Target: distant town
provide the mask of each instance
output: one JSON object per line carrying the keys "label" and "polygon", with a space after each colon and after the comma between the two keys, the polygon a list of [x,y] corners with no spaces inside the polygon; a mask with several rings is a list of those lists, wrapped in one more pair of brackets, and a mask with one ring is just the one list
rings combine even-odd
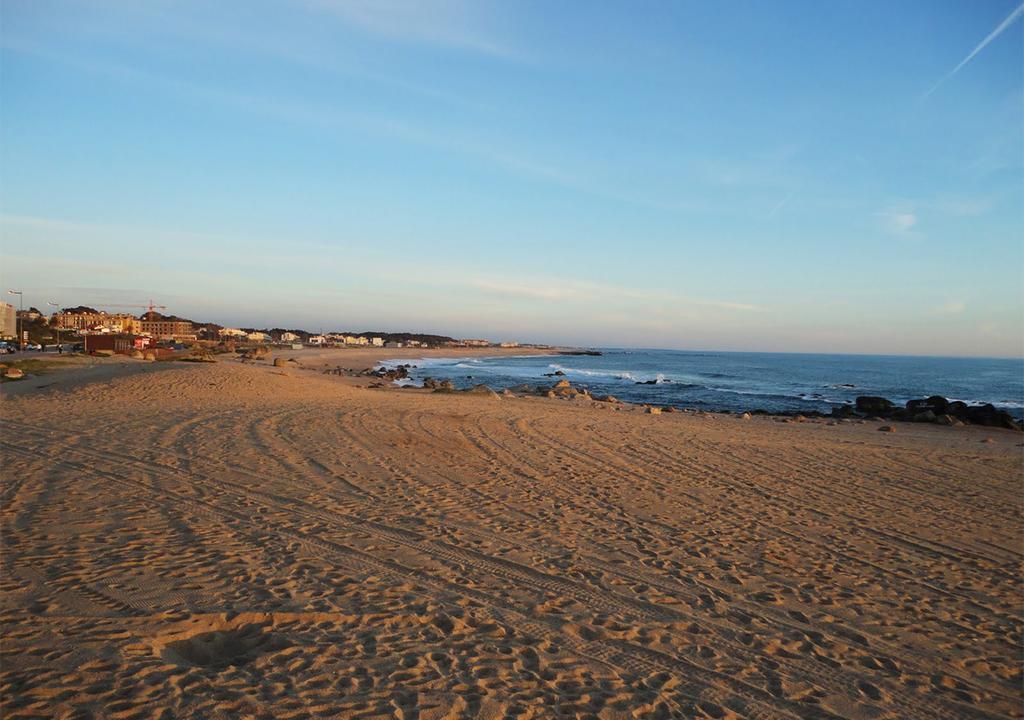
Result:
{"label": "distant town", "polygon": [[237,344],[268,344],[321,347],[362,346],[398,348],[479,347],[515,348],[520,347],[543,348],[548,346],[513,342],[494,342],[484,339],[460,339],[439,335],[407,332],[353,331],[313,332],[295,328],[226,327],[215,323],[195,321],[158,312],[166,307],[157,305],[137,306],[146,311],[139,315],[123,312],[108,312],[84,305],[60,308],[49,315],[34,307],[21,311],[10,303],[0,302],[0,338],[5,348],[40,350],[71,346],[86,352],[102,351],[127,352],[163,346]]}

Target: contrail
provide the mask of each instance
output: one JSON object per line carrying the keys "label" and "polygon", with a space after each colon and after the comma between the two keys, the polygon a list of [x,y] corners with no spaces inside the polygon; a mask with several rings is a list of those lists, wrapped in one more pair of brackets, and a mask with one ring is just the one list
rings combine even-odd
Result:
{"label": "contrail", "polygon": [[982,50],[1000,35],[1016,20],[1024,13],[1024,3],[1022,3],[1002,22],[963,60],[950,72],[940,80],[924,95],[922,99],[926,99],[940,87],[945,82],[953,76],[967,64]]}
{"label": "contrail", "polygon": [[796,190],[792,191],[786,196],[769,211],[766,217],[770,218],[773,216],[786,205],[788,204],[791,199],[795,196]]}

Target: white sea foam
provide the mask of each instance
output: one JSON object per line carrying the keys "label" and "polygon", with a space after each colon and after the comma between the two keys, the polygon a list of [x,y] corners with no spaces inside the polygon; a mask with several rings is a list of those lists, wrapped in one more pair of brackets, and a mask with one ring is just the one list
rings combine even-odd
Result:
{"label": "white sea foam", "polygon": [[997,408],[1024,409],[1024,402],[1009,400],[964,400],[952,398],[946,398],[951,402],[963,402],[970,406],[979,406],[987,404],[991,404]]}
{"label": "white sea foam", "polygon": [[557,363],[551,363],[547,367],[555,371],[560,371],[567,375],[578,375],[588,377],[606,377],[625,380],[635,380],[634,376],[629,371],[605,370],[600,370],[581,368],[575,368],[561,365]]}

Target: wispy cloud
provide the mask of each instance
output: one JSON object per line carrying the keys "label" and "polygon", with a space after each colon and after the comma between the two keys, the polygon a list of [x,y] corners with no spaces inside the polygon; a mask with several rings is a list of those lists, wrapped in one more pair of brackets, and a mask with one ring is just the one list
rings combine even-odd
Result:
{"label": "wispy cloud", "polygon": [[571,191],[633,206],[668,212],[708,211],[709,207],[702,203],[664,202],[648,194],[625,192],[596,185],[587,178],[585,172],[564,169],[535,159],[527,154],[496,147],[495,143],[465,138],[457,132],[429,130],[401,119],[324,104],[314,104],[298,99],[274,100],[229,89],[158,74],[130,66],[98,60],[88,60],[40,46],[3,39],[0,44],[4,49],[67,65],[82,71],[150,87],[158,86],[181,97],[220,105],[261,115],[275,120],[312,126],[328,131],[340,129],[384,137],[454,155],[471,158],[525,179],[556,185]]}
{"label": "wispy cloud", "polygon": [[1002,34],[1017,20],[1024,14],[1024,3],[1012,11],[1009,16],[1005,19],[954,68],[925,93],[922,99],[927,99],[942,85],[956,74],[971,61],[986,47]]}
{"label": "wispy cloud", "polygon": [[497,295],[546,301],[554,301],[578,299],[583,295],[578,287],[567,286],[562,284],[540,285],[533,285],[504,281],[498,281],[486,279],[474,279],[469,283],[473,288]]}
{"label": "wispy cloud", "polygon": [[943,196],[939,196],[930,204],[933,208],[945,214],[962,217],[973,217],[983,215],[991,211],[995,203],[995,198],[989,197]]}
{"label": "wispy cloud", "polygon": [[936,314],[947,316],[961,315],[965,313],[967,306],[966,301],[958,299],[956,300],[951,300],[938,307],[936,310]]}
{"label": "wispy cloud", "polygon": [[891,235],[908,239],[915,239],[920,237],[920,233],[916,230],[919,220],[918,216],[914,209],[903,206],[898,206],[874,214],[880,218],[882,229]]}
{"label": "wispy cloud", "polygon": [[747,312],[765,312],[765,308],[757,305],[725,301],[709,300],[696,300],[696,304],[707,307],[711,307],[734,311]]}
{"label": "wispy cloud", "polygon": [[644,308],[709,308],[733,312],[764,312],[766,308],[752,304],[723,300],[689,297],[655,289],[643,289],[611,284],[553,279],[541,279],[530,281],[501,278],[475,278],[468,283],[471,288],[496,295],[550,302],[569,302],[599,305],[613,302],[619,305],[629,305]]}
{"label": "wispy cloud", "polygon": [[308,5],[330,12],[348,24],[372,34],[401,41],[416,42],[478,53],[502,59],[523,60],[523,54],[496,39],[486,27],[488,23],[482,15],[483,4],[454,0],[434,0],[430,2],[407,0],[308,0]]}

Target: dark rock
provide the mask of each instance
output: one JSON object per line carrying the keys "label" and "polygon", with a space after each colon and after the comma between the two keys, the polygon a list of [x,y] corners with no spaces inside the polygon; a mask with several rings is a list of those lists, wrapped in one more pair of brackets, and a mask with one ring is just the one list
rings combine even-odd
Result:
{"label": "dark rock", "polygon": [[930,409],[929,409],[919,412],[913,415],[913,421],[918,423],[927,422],[935,422],[937,418],[936,414]]}
{"label": "dark rock", "polygon": [[946,411],[947,413],[956,417],[965,417],[968,409],[968,405],[961,401],[953,401],[948,404]]}
{"label": "dark rock", "polygon": [[969,406],[966,411],[966,419],[972,424],[976,424],[991,427],[998,427],[1015,430],[1021,430],[1021,425],[1007,412],[998,410],[991,404],[987,404],[980,406]]}
{"label": "dark rock", "polygon": [[364,371],[363,374],[383,379],[392,380],[404,379],[408,378],[408,371],[406,367],[402,366],[398,366],[392,370],[388,370],[383,367],[373,370]]}
{"label": "dark rock", "polygon": [[850,418],[853,414],[853,408],[847,404],[842,406],[834,406],[831,412],[831,416],[837,418]]}
{"label": "dark rock", "polygon": [[920,400],[911,400],[906,403],[906,409],[909,415],[913,417],[922,412],[926,411],[930,411],[937,415],[946,413],[949,406],[949,402],[946,398],[939,396],[933,396]]}
{"label": "dark rock", "polygon": [[887,416],[896,406],[886,398],[874,396],[858,396],[855,401],[856,410],[861,413],[882,416]]}
{"label": "dark rock", "polygon": [[496,396],[497,394],[489,387],[485,384],[479,384],[467,389],[463,391],[467,393],[484,395],[491,396]]}

